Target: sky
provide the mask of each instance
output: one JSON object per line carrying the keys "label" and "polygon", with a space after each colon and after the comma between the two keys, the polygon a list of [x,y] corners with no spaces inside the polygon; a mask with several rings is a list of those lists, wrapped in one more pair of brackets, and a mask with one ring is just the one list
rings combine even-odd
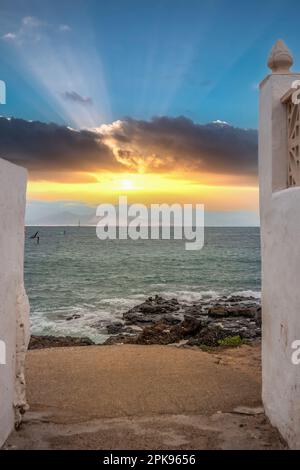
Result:
{"label": "sky", "polygon": [[278,38],[284,39],[293,53],[296,64],[300,63],[299,25],[296,1],[172,0],[113,0],[109,2],[100,0],[62,0],[42,1],[0,0],[0,79],[5,81],[7,89],[6,105],[0,105],[0,156],[29,169],[28,202],[29,211],[41,203],[46,211],[65,210],[71,203],[76,213],[84,204],[91,208],[102,202],[116,202],[119,195],[126,194],[131,202],[182,202],[204,203],[208,212],[228,216],[228,223],[254,224],[258,223],[257,152],[258,84],[268,72],[266,64],[270,49]]}

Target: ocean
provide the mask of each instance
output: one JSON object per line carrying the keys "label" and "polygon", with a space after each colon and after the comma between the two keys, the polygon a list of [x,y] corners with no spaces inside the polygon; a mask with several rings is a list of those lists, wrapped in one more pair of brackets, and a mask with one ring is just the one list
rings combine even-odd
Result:
{"label": "ocean", "polygon": [[[25,284],[31,307],[31,323],[32,333],[38,335],[73,336],[88,337],[99,344],[107,340],[106,325],[122,318],[122,313],[152,295],[159,294],[167,298],[175,297],[180,300],[190,302],[204,298],[216,298],[224,294],[238,293],[242,295],[259,297],[261,286],[260,263],[260,237],[259,228],[205,228],[205,247],[199,251],[185,251],[184,240],[111,240],[101,241],[97,238],[95,227],[27,227],[25,246]],[[29,237],[39,229],[40,241],[39,245]]]}

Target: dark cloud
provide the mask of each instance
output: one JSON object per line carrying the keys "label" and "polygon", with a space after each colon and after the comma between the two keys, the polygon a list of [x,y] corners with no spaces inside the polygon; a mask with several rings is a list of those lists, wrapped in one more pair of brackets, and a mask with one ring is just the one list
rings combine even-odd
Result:
{"label": "dark cloud", "polygon": [[67,173],[99,172],[107,170],[114,171],[137,171],[170,172],[174,170],[183,170],[189,172],[234,175],[253,179],[257,173],[257,131],[235,128],[225,123],[218,122],[205,125],[195,124],[192,120],[182,117],[174,118],[161,117],[146,121],[127,119],[103,126],[93,131],[83,130],[77,131],[52,123],[30,122],[20,119],[12,119],[0,118],[0,156],[28,168],[32,177],[42,177],[48,179],[63,179]]}
{"label": "dark cloud", "polygon": [[66,91],[62,93],[62,96],[65,100],[77,103],[84,105],[92,105],[93,103],[92,99],[90,97],[86,97],[82,96],[78,93],[74,91]]}
{"label": "dark cloud", "polygon": [[216,173],[249,175],[253,176],[257,174],[257,152],[258,138],[256,130],[251,130],[236,128],[220,121],[205,125],[196,124],[191,120],[184,117],[173,118],[165,117],[160,117],[147,121],[137,121],[129,118],[122,122],[122,126],[116,130],[112,125],[111,138],[111,143],[116,147],[115,151],[124,165],[134,165],[143,160],[148,166],[168,170],[178,166],[183,168],[211,173]]}
{"label": "dark cloud", "polygon": [[104,144],[96,133],[90,132],[85,130],[77,131],[72,130],[66,127],[51,123],[47,124],[39,122],[30,122],[20,119],[13,119],[0,118],[0,156],[25,167],[30,171],[33,177],[36,172],[40,176],[43,172],[46,180],[48,171],[52,180],[58,172],[95,171],[103,169],[116,170],[121,166],[115,159],[113,154],[109,147]]}

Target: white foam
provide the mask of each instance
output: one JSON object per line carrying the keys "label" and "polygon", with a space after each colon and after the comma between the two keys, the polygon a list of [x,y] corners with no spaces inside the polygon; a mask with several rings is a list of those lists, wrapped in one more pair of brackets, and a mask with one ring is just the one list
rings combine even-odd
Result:
{"label": "white foam", "polygon": [[257,291],[247,290],[243,291],[240,291],[234,292],[230,295],[234,296],[238,296],[247,298],[252,297],[259,300],[260,298],[261,300],[261,292]]}
{"label": "white foam", "polygon": [[[64,307],[57,308],[55,311],[45,310],[32,312],[31,319],[31,329],[33,334],[40,335],[65,336],[87,337],[99,344],[104,342],[108,336],[105,332],[106,325],[115,321],[119,321],[123,319],[122,314],[127,310],[143,302],[150,294],[136,294],[123,298],[116,297],[101,299],[98,306],[86,303],[80,306]],[[180,302],[191,303],[203,300],[216,300],[224,295],[231,296],[231,295],[246,298],[252,297],[259,300],[261,296],[260,292],[251,290],[237,291],[232,293],[218,292],[211,290],[206,291],[196,290],[189,290],[187,286],[183,286],[188,289],[177,289],[152,293],[153,297],[156,293],[167,299],[176,298]],[[78,319],[75,315],[79,315]]]}

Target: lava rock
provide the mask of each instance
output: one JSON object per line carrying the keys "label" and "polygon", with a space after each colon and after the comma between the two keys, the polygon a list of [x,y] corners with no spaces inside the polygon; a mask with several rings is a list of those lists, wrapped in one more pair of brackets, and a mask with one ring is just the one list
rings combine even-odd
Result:
{"label": "lava rock", "polygon": [[[177,299],[167,300],[159,296],[149,297],[146,301],[124,313],[123,316],[124,319],[127,324],[137,324],[141,323],[146,324],[152,324],[162,320],[169,323],[173,323],[177,321],[175,316],[169,315],[171,313],[177,312],[181,307]],[[178,323],[180,320],[178,318]]]}
{"label": "lava rock", "polygon": [[73,315],[66,317],[66,321],[69,321],[81,318],[81,315],[79,314],[73,314]]}
{"label": "lava rock", "polygon": [[129,343],[134,344],[186,344],[190,346],[206,346],[215,347],[219,346],[219,341],[229,337],[239,336],[243,340],[251,341],[261,337],[261,308],[259,302],[253,297],[246,298],[241,296],[220,297],[216,300],[206,299],[190,303],[183,303],[175,299],[168,300],[160,296],[151,297],[141,304],[131,309],[123,314],[124,326],[118,325],[116,329],[113,323],[111,331],[118,333],[113,337],[109,338],[105,344]]}
{"label": "lava rock", "polygon": [[219,341],[224,339],[230,335],[220,325],[211,324],[202,329],[196,336],[190,339],[187,343],[188,346],[202,346],[215,347],[219,346]]}
{"label": "lava rock", "polygon": [[48,348],[60,347],[83,346],[90,346],[96,344],[88,338],[84,337],[80,338],[81,337],[72,337],[68,336],[64,337],[44,336],[40,336],[32,335],[30,339],[28,350]]}
{"label": "lava rock", "polygon": [[115,323],[108,324],[106,327],[107,331],[108,334],[111,335],[119,334],[122,330],[124,326],[123,323],[119,322],[115,322]]}

